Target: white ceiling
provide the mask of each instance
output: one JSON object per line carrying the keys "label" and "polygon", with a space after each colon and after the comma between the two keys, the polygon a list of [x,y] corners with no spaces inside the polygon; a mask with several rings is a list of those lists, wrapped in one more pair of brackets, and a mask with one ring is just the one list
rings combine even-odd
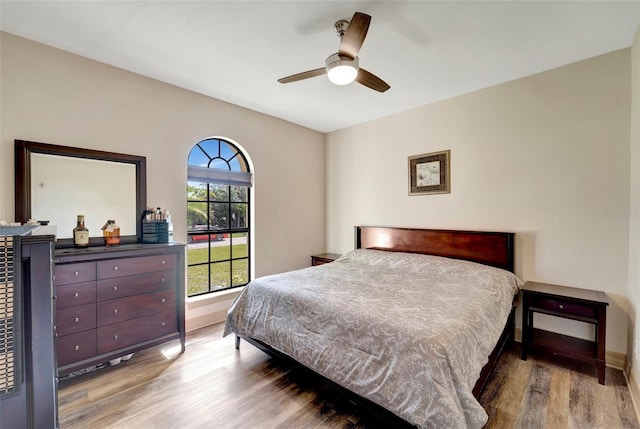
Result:
{"label": "white ceiling", "polygon": [[[5,31],[162,81],[323,132],[329,132],[615,50],[630,46],[640,23],[640,1],[494,1],[355,1],[14,1],[0,0],[0,28]],[[359,55],[361,66],[389,83],[392,88],[384,93],[378,93],[356,83],[343,87],[334,86],[323,76],[284,85],[277,83],[278,78],[323,66],[325,58],[336,51],[339,41],[332,28],[337,19],[349,19],[356,10],[372,16],[369,32]]]}

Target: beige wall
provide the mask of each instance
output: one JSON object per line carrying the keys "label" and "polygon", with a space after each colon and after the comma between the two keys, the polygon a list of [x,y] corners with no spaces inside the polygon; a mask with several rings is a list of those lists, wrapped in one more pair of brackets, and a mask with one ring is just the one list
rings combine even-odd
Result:
{"label": "beige wall", "polygon": [[630,227],[629,236],[629,298],[631,302],[628,320],[629,331],[628,336],[629,340],[627,354],[632,371],[630,387],[634,394],[637,406],[640,399],[640,389],[638,389],[638,380],[640,380],[640,333],[636,325],[638,308],[640,308],[640,28],[639,26],[631,51],[631,133],[630,137],[631,145],[630,213],[629,220]]}
{"label": "beige wall", "polygon": [[[174,216],[176,240],[186,242],[186,158],[191,147],[201,139],[215,135],[233,139],[245,149],[253,161],[255,180],[255,274],[259,276],[309,266],[309,254],[325,251],[325,206],[324,193],[325,161],[325,139],[323,134],[271,117],[213,99],[5,33],[0,33],[1,62],[0,161],[0,219],[14,220],[13,139],[21,139],[147,156],[148,204],[169,208]],[[197,317],[204,323],[210,320],[207,303],[191,304],[186,317]],[[209,308],[216,312],[229,303],[230,296],[216,298],[218,303]]]}
{"label": "beige wall", "polygon": [[[517,233],[517,273],[521,278],[606,291],[611,301],[607,330],[607,349],[626,354],[628,251],[629,229],[629,161],[630,49],[625,49],[486,89],[329,134],[327,138],[327,251],[344,252],[353,248],[353,225],[374,225],[510,231]],[[451,149],[451,194],[408,196],[407,156]],[[539,317],[539,326],[586,337],[591,334],[590,326]]]}
{"label": "beige wall", "polygon": [[[257,276],[307,266],[310,253],[325,251],[345,252],[353,247],[353,226],[359,224],[516,231],[517,235],[517,273],[521,278],[606,290],[610,299],[607,349],[626,354],[627,325],[634,329],[633,309],[640,303],[637,266],[640,243],[637,192],[639,188],[638,73],[634,73],[634,121],[629,122],[631,57],[638,70],[638,39],[632,50],[623,50],[326,135],[322,135],[292,124],[29,41],[1,32],[0,153],[0,219],[13,220],[13,138],[136,154],[148,157],[148,203],[171,208],[176,224],[176,239],[186,240],[184,191],[187,153],[196,141],[213,135],[229,137],[244,147],[252,158],[256,180],[256,244],[254,248]],[[452,160],[452,194],[408,197],[407,187],[407,156],[450,149]],[[212,301],[189,303],[190,328],[221,319],[232,295],[222,295]],[[586,326],[542,319],[545,328],[566,329],[578,336],[590,335]],[[632,136],[630,172],[630,129]],[[634,306],[626,298],[629,291]]]}

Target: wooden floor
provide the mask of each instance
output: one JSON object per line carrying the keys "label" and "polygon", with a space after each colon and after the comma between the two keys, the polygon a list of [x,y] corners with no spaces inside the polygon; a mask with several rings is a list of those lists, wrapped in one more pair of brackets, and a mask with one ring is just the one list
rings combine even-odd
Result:
{"label": "wooden floor", "polygon": [[[367,428],[386,427],[350,403],[337,400],[330,390],[320,388],[304,371],[291,369],[285,364],[274,360],[244,341],[239,351],[234,350],[234,336],[221,338],[223,325],[216,325],[187,334],[187,353],[179,354],[179,342],[173,342],[138,353],[130,360],[115,367],[107,367],[60,382],[59,396],[60,429],[75,429],[130,428],[134,429],[287,428]],[[480,400],[490,416],[486,428],[639,428],[624,377],[620,371],[607,368],[605,386],[598,385],[594,369],[532,356],[526,362],[519,359],[516,349],[504,353],[495,372]]]}

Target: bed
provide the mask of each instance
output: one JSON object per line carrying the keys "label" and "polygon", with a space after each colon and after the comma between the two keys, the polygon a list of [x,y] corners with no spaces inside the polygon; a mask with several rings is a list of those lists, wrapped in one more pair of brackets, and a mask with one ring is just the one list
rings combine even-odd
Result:
{"label": "bed", "polygon": [[422,428],[460,427],[481,428],[488,418],[477,399],[503,348],[513,336],[515,299],[521,283],[514,274],[514,233],[356,226],[355,231],[355,248],[332,263],[260,278],[252,281],[236,299],[228,311],[224,335],[236,333],[236,348],[242,338],[273,355],[296,362],[331,382],[340,391],[355,399],[357,403],[388,418]]}

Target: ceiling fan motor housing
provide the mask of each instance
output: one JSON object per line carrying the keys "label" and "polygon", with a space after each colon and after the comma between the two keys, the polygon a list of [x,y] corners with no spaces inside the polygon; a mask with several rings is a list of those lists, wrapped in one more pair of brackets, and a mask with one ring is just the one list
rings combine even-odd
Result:
{"label": "ceiling fan motor housing", "polygon": [[339,85],[345,85],[354,81],[357,76],[359,68],[359,61],[358,57],[352,58],[346,56],[342,56],[336,53],[327,58],[325,62],[327,74],[332,83]]}

